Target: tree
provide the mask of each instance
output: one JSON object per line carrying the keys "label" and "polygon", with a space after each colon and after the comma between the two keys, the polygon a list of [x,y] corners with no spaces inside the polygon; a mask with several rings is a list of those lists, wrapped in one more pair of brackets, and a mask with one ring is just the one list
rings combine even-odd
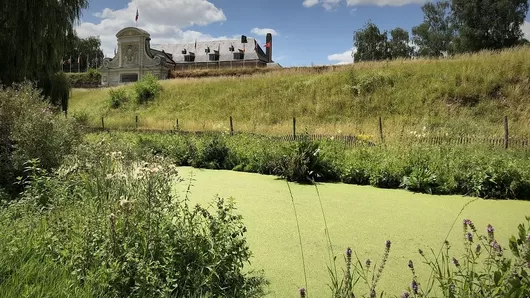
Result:
{"label": "tree", "polygon": [[380,32],[379,28],[373,23],[370,21],[361,29],[355,31],[354,36],[354,45],[357,49],[357,51],[354,55],[354,61],[371,61],[382,60],[388,58],[388,50],[387,31]]}
{"label": "tree", "polygon": [[412,48],[409,44],[410,40],[409,36],[409,32],[399,27],[394,29],[390,33],[392,39],[388,42],[390,51],[390,55],[392,59],[403,58],[410,58],[412,54]]}
{"label": "tree", "polygon": [[493,50],[514,46],[520,44],[523,38],[523,34],[521,27],[524,21],[529,8],[528,0],[452,0],[452,8],[455,21],[459,34],[456,45],[459,52],[472,52],[487,49]]}
{"label": "tree", "polygon": [[[101,48],[101,41],[99,37],[91,36],[87,38],[80,38],[75,34],[71,37],[70,37],[66,47],[65,53],[63,56],[64,61],[63,65],[63,69],[66,73],[70,71],[70,66],[67,62],[71,57],[72,71],[77,72],[79,68],[82,71],[86,71],[90,67],[95,68],[96,64],[101,65],[103,58],[103,52]],[[79,57],[80,64],[79,66],[77,62]],[[87,68],[87,60],[90,65]]]}
{"label": "tree", "polygon": [[424,15],[424,22],[418,26],[413,27],[412,31],[414,44],[418,47],[417,54],[421,56],[437,57],[441,56],[445,53],[453,53],[452,42],[455,36],[455,31],[451,9],[451,5],[447,0],[435,3],[426,3],[422,8]]}
{"label": "tree", "polygon": [[61,68],[60,61],[65,49],[68,37],[72,35],[75,23],[79,20],[82,9],[88,8],[88,0],[64,0],[60,1],[54,0],[19,0],[13,1],[1,0],[0,5],[0,84],[9,86],[13,83],[28,80],[35,81],[45,96],[49,96],[54,104],[62,105],[65,110],[69,91],[68,82],[65,77],[58,74]]}

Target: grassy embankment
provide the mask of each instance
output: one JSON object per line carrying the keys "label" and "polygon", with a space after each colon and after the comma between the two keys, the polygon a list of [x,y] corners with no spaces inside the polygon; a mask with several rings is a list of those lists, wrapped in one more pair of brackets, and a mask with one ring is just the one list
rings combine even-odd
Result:
{"label": "grassy embankment", "polygon": [[186,130],[227,130],[229,126],[228,118],[233,115],[235,130],[271,134],[288,133],[292,132],[292,117],[297,117],[298,131],[327,134],[360,134],[377,135],[377,116],[383,116],[385,135],[390,138],[411,132],[468,135],[503,136],[503,116],[509,116],[511,135],[526,137],[530,129],[529,109],[530,89],[530,63],[527,47],[496,53],[486,52],[473,55],[465,55],[445,60],[427,60],[362,63],[351,66],[311,69],[288,69],[250,76],[168,80],[162,82],[163,92],[151,103],[146,106],[137,106],[131,103],[114,110],[109,107],[109,89],[105,88],[97,90],[75,89],[70,102],[70,113],[85,113],[91,125],[101,126],[101,117],[105,117],[105,127],[134,127],[135,114],[139,116],[141,128],[174,128],[175,119],[179,119],[180,128]]}

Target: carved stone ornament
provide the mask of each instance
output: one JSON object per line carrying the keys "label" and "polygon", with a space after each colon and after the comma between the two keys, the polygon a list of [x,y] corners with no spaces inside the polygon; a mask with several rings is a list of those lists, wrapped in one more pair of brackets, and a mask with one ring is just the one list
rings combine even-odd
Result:
{"label": "carved stone ornament", "polygon": [[138,47],[134,45],[129,45],[125,47],[125,51],[123,52],[122,61],[123,64],[133,64],[137,63],[138,57]]}
{"label": "carved stone ornament", "polygon": [[158,56],[157,55],[154,59],[155,65],[157,66],[161,65],[161,58]]}

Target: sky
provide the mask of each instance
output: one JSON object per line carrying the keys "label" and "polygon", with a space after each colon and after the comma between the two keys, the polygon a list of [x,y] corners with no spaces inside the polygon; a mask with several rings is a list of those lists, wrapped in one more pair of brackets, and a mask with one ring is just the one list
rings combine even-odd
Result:
{"label": "sky", "polygon": [[[90,0],[88,9],[84,11],[76,30],[80,37],[99,36],[102,42],[102,48],[107,57],[112,57],[116,46],[116,33],[125,27],[136,26],[151,33],[151,44],[182,43],[230,38],[239,39],[242,34],[256,39],[263,48],[266,33],[273,33],[273,60],[286,67],[293,66],[327,65],[352,63],[353,31],[362,28],[370,19],[382,30],[390,30],[398,26],[409,31],[424,20],[421,7],[427,0],[229,0]],[[522,27],[527,37],[530,41],[530,17]],[[138,9],[139,19],[136,25],[135,18]]]}

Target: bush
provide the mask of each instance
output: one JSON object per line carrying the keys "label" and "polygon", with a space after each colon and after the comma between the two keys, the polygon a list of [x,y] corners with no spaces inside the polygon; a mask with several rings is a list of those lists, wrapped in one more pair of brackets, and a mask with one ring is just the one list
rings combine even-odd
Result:
{"label": "bush", "polygon": [[301,140],[296,142],[293,148],[287,151],[282,160],[281,165],[281,176],[289,181],[293,181],[301,183],[308,183],[322,181],[333,181],[339,179],[338,170],[333,167],[331,162],[327,160],[321,151],[320,144],[319,142],[311,141],[306,137],[303,136]]}
{"label": "bush", "polygon": [[231,169],[234,167],[228,164],[229,150],[224,140],[221,136],[215,135],[206,139],[201,149],[194,160],[192,161],[191,165],[195,167],[201,168],[216,169]]}
{"label": "bush", "polygon": [[134,84],[134,88],[136,93],[136,104],[144,104],[154,99],[158,95],[161,90],[161,86],[159,82],[157,77],[150,73],[142,76],[142,77],[139,81]]}
{"label": "bush", "polygon": [[[176,173],[176,168],[165,160],[157,157],[144,161],[127,159],[126,153],[104,151],[110,146],[104,142],[84,148],[53,176],[44,177],[42,172],[31,180],[43,182],[36,184],[27,184],[23,202],[9,206],[0,216],[0,234],[3,240],[0,244],[1,259],[10,264],[19,264],[20,268],[12,268],[19,271],[25,266],[25,260],[15,259],[18,251],[26,249],[29,245],[21,239],[32,239],[29,258],[41,258],[40,264],[53,261],[66,271],[69,279],[73,279],[72,288],[82,287],[98,294],[94,297],[261,297],[266,283],[261,274],[242,269],[248,262],[251,254],[245,238],[246,230],[241,216],[234,213],[234,204],[217,197],[213,210],[191,205],[187,198],[176,197],[172,191],[173,182],[180,180]],[[48,193],[49,188],[56,189],[45,202],[50,208],[42,214],[40,194]],[[9,280],[13,274],[0,270],[0,281]]]}
{"label": "bush", "polygon": [[96,86],[100,85],[101,81],[101,73],[98,71],[94,69],[89,69],[89,71],[88,72],[76,73],[65,73],[66,76],[73,87],[82,87],[88,85],[92,85]]}
{"label": "bush", "polygon": [[81,139],[81,133],[73,119],[67,119],[59,113],[57,108],[49,104],[31,84],[27,83],[0,90],[0,173],[0,186],[10,191],[16,191],[13,187],[14,178],[23,174],[25,161],[38,159],[41,167],[47,171],[60,165],[62,160]]}
{"label": "bush", "polygon": [[109,90],[110,100],[110,107],[114,109],[120,108],[123,104],[128,102],[129,100],[126,89],[124,88],[114,88]]}

